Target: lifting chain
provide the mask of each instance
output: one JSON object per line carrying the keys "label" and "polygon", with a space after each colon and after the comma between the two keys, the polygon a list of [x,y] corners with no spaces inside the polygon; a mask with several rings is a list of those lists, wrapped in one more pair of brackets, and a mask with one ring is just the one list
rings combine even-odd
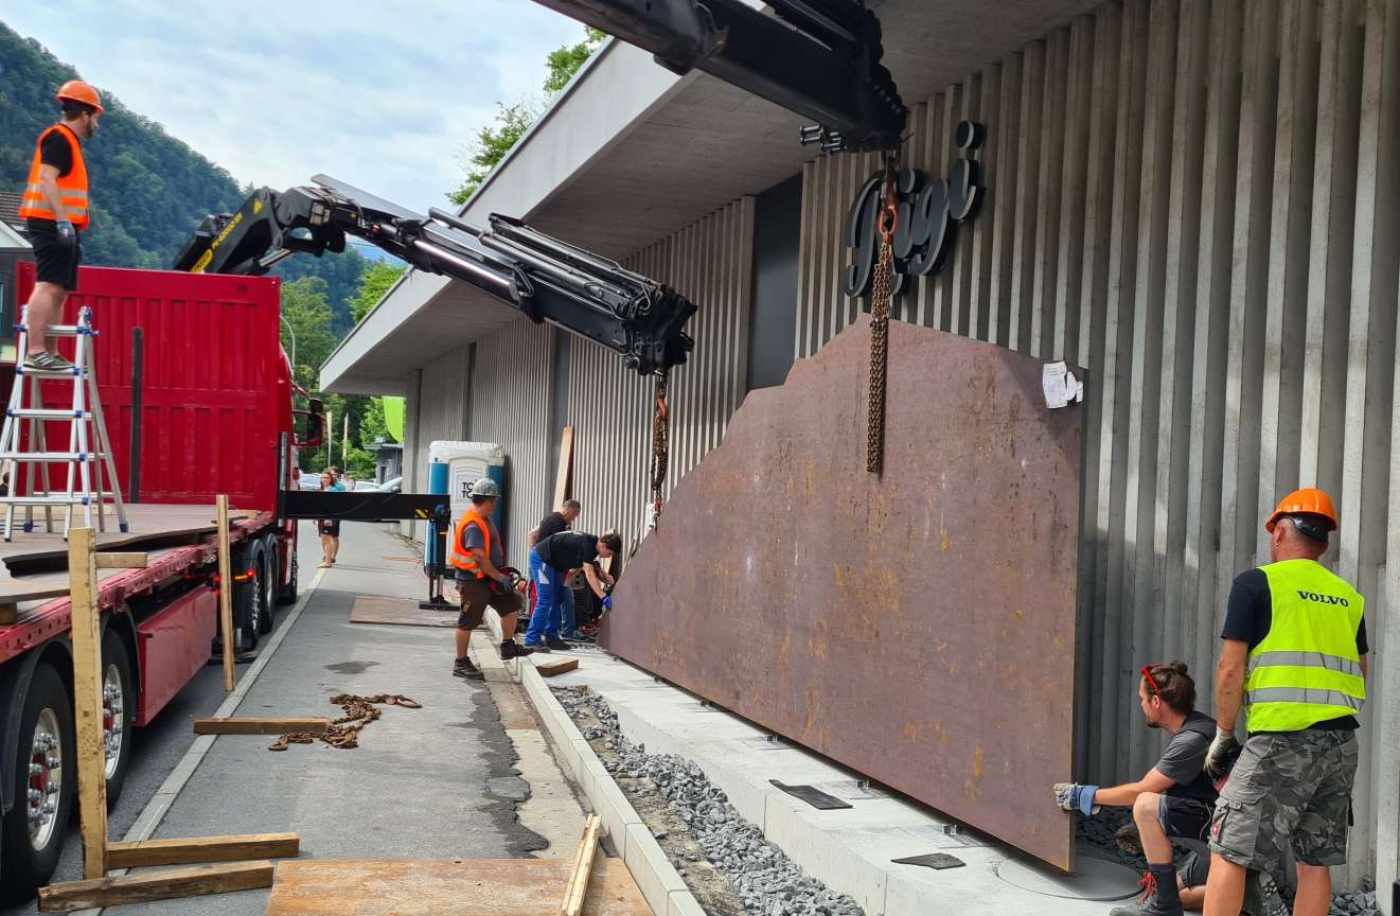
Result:
{"label": "lifting chain", "polygon": [[403,695],[391,694],[379,694],[367,697],[351,694],[341,694],[332,697],[330,702],[341,707],[345,714],[334,721],[325,734],[315,734],[307,732],[296,732],[281,735],[267,750],[274,751],[285,751],[291,743],[311,744],[318,739],[337,749],[351,749],[358,746],[358,733],[370,723],[380,718],[382,713],[377,704],[399,706],[412,709],[421,708],[421,704]]}
{"label": "lifting chain", "polygon": [[667,400],[669,384],[669,369],[659,375],[656,388],[656,399],[653,423],[651,482],[651,496],[653,507],[652,525],[658,524],[663,504],[663,492],[667,476],[669,460],[669,408]]}
{"label": "lifting chain", "polygon": [[897,199],[895,183],[895,153],[889,153],[886,157],[882,206],[877,217],[877,229],[881,237],[879,255],[872,279],[871,317],[871,344],[867,420],[867,471],[878,475],[882,471],[884,443],[888,350],[888,325],[892,294],[893,266],[892,240],[897,219]]}

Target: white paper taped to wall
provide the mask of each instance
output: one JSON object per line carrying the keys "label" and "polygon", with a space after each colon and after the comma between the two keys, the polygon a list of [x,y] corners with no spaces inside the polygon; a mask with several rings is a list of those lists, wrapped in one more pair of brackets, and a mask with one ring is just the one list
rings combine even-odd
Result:
{"label": "white paper taped to wall", "polygon": [[1047,406],[1052,409],[1060,408],[1072,403],[1080,403],[1083,399],[1083,383],[1069,369],[1065,361],[1044,364],[1042,374],[1042,384]]}

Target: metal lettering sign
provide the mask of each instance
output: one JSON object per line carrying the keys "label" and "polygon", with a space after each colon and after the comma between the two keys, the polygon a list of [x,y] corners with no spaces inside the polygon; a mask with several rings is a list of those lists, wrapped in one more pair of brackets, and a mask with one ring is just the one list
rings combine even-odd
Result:
{"label": "metal lettering sign", "polygon": [[[899,202],[896,228],[893,240],[894,270],[892,288],[895,295],[902,291],[905,278],[936,274],[954,247],[957,226],[974,218],[983,195],[978,162],[970,157],[985,141],[985,127],[978,122],[962,121],[954,132],[954,145],[959,154],[948,177],[931,181],[921,169],[903,168],[896,172],[896,188]],[[854,262],[846,268],[843,279],[844,292],[853,299],[868,295],[880,243],[876,223],[881,204],[882,172],[873,174],[859,193],[847,216],[846,244],[855,251]]]}

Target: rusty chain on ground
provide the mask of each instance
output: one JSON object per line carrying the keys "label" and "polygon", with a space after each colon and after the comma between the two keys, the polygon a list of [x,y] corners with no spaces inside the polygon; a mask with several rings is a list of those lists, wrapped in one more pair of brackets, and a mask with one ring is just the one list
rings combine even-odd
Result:
{"label": "rusty chain on ground", "polygon": [[871,313],[871,341],[867,420],[867,472],[879,475],[882,470],[883,461],[888,354],[888,327],[893,284],[893,235],[897,218],[894,166],[895,155],[887,156],[884,192],[884,201],[877,218],[877,229],[881,237],[879,257],[872,280]]}
{"label": "rusty chain on ground", "polygon": [[669,369],[659,373],[656,389],[656,400],[653,421],[651,495],[653,506],[653,524],[659,521],[663,503],[663,491],[668,471],[669,457],[669,407],[667,399],[669,384]]}
{"label": "rusty chain on ground", "polygon": [[405,696],[397,694],[379,694],[367,697],[351,694],[339,694],[331,698],[330,702],[341,707],[345,714],[334,721],[325,734],[315,734],[307,732],[295,732],[281,735],[267,750],[274,751],[285,751],[291,743],[311,744],[318,740],[338,749],[350,749],[358,747],[358,733],[383,714],[378,704],[395,705],[412,709],[422,708],[420,703]]}

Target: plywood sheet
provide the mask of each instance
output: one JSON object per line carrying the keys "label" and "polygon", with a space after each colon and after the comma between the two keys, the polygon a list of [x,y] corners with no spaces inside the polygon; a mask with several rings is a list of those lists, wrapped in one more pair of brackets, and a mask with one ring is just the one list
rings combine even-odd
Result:
{"label": "plywood sheet", "polygon": [[455,627],[457,617],[455,607],[451,611],[420,609],[417,600],[364,596],[357,596],[352,605],[350,619],[352,623],[437,627]]}
{"label": "plywood sheet", "polygon": [[1041,362],[1001,347],[892,321],[883,476],[865,471],[869,320],[863,316],[814,357],[797,362],[783,386],[751,392],[731,421],[725,439],[677,486],[659,524],[625,569],[601,633],[604,647],[639,666],[1063,869],[1071,868],[1072,822],[1049,803],[1050,783],[1072,771],[1082,404],[1051,411],[1043,403]]}
{"label": "plywood sheet", "polygon": [[[482,860],[359,860],[291,861],[280,863],[266,913],[270,916],[435,916],[449,912],[458,916],[539,916],[558,912],[573,864],[568,860],[516,859],[490,859]],[[596,858],[583,911],[584,916],[650,916],[651,911],[621,859]]]}

